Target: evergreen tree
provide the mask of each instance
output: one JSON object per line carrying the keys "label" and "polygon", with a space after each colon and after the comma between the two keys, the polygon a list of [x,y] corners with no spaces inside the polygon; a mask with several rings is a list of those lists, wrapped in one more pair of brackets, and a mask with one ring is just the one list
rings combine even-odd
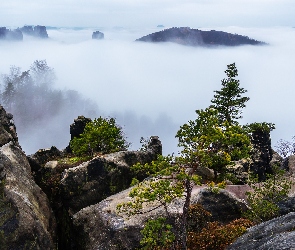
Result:
{"label": "evergreen tree", "polygon": [[240,82],[236,78],[238,75],[238,71],[234,63],[231,64],[227,65],[227,69],[225,72],[228,77],[222,80],[222,88],[218,91],[213,91],[216,93],[211,101],[214,104],[210,106],[217,110],[220,122],[221,123],[226,121],[230,124],[237,123],[236,120],[242,118],[241,113],[242,113],[241,109],[245,107],[245,103],[251,98],[242,96],[242,95],[248,91],[240,87]]}

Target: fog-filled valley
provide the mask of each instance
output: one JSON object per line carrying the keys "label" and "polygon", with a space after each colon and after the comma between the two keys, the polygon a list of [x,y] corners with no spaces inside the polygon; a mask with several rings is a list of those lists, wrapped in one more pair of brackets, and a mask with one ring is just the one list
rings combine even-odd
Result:
{"label": "fog-filled valley", "polygon": [[[196,117],[195,110],[208,107],[213,96],[213,91],[220,89],[221,80],[225,77],[224,71],[228,64],[235,62],[237,67],[241,86],[248,90],[247,95],[251,98],[244,110],[242,123],[261,122],[274,122],[277,128],[271,133],[273,145],[280,139],[290,140],[295,133],[292,125],[295,121],[293,117],[295,70],[295,50],[294,46],[295,28],[289,27],[246,28],[230,26],[228,27],[191,27],[206,30],[214,29],[247,36],[268,43],[268,45],[260,46],[219,47],[211,48],[185,46],[169,43],[158,44],[134,42],[138,38],[162,29],[155,27],[76,28],[65,28],[47,29],[49,38],[45,40],[24,36],[23,42],[0,41],[0,74],[5,77],[9,72],[12,65],[20,67],[21,72],[28,71],[35,60],[46,60],[48,66],[52,68],[56,77],[50,88],[63,94],[63,100],[71,100],[66,93],[71,93],[72,103],[65,105],[51,116],[40,121],[34,115],[29,123],[20,123],[15,113],[15,120],[20,143],[27,154],[33,153],[40,148],[46,148],[54,145],[61,149],[66,147],[70,139],[69,126],[78,115],[94,118],[99,116],[115,117],[127,135],[127,140],[132,143],[131,149],[138,149],[140,137],[148,137],[152,135],[158,135],[163,144],[164,154],[177,153],[177,140],[174,138],[179,126]],[[105,40],[92,40],[91,35],[96,29],[104,33]],[[28,114],[34,114],[38,111],[31,109],[27,110]]]}

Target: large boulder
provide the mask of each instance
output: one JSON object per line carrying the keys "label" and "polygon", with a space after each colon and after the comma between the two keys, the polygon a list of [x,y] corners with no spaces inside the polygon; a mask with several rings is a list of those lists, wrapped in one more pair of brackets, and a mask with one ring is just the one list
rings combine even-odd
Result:
{"label": "large boulder", "polygon": [[0,106],[0,136],[1,140],[0,151],[0,249],[55,249],[55,219],[46,196],[36,184],[32,178],[30,166],[25,154],[19,146],[11,114],[7,114],[4,109]]}
{"label": "large boulder", "polygon": [[288,214],[257,225],[248,229],[246,233],[240,237],[232,244],[226,250],[266,250],[273,249],[271,250],[295,249],[295,213],[293,212]]}
{"label": "large boulder", "polygon": [[[140,232],[143,228],[146,221],[155,218],[166,215],[163,207],[159,207],[156,203],[145,206],[142,213],[133,215],[129,217],[125,215],[118,214],[117,205],[121,203],[130,201],[129,193],[132,189],[130,188],[119,193],[109,197],[97,204],[85,208],[73,215],[73,225],[75,233],[76,249],[99,249],[103,250],[124,249],[136,249],[139,245],[141,238]],[[206,207],[213,214],[214,218],[222,223],[232,219],[239,218],[242,211],[238,212],[238,208],[246,208],[245,204],[234,195],[226,191],[222,191],[218,194],[207,191],[205,187],[197,187],[193,189],[192,198],[192,203],[199,203]],[[167,206],[168,211],[176,216],[181,215],[184,200],[177,200]],[[211,202],[216,202],[214,205],[220,209],[213,208]]]}
{"label": "large boulder", "polygon": [[162,147],[161,143],[158,139],[158,137],[151,137],[150,143],[146,151],[123,151],[96,157],[91,160],[73,168],[66,169],[63,174],[60,187],[61,187],[61,196],[63,200],[63,204],[68,208],[71,213],[75,213],[87,206],[95,204],[111,195],[119,192],[129,187],[134,175],[130,170],[130,167],[138,162],[142,164],[149,163],[157,159],[157,156],[162,153]]}

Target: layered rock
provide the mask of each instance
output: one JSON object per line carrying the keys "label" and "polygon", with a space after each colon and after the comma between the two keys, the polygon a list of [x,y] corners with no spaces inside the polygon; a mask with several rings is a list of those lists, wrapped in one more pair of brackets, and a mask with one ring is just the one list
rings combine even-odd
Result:
{"label": "layered rock", "polygon": [[11,114],[7,114],[4,109],[0,106],[0,136],[1,140],[0,155],[0,243],[1,249],[55,249],[55,220],[47,198],[41,189],[37,186],[32,177],[29,163],[24,153],[19,146],[16,133]]}
{"label": "layered rock", "polygon": [[232,244],[226,249],[229,250],[270,250],[268,249],[276,250],[291,249],[295,248],[295,213],[293,212],[288,214],[271,220],[260,224],[256,226],[249,228],[245,234],[240,237]]}
{"label": "layered rock", "polygon": [[130,170],[130,166],[131,166],[139,162],[142,164],[149,163],[154,160],[156,160],[158,155],[162,153],[162,147],[161,143],[158,139],[158,137],[152,137],[149,145],[146,151],[123,151],[96,157],[91,160],[76,167],[65,170],[61,182],[61,195],[64,205],[73,213],[74,213],[87,206],[95,204],[111,195],[121,191],[129,187],[134,175]]}

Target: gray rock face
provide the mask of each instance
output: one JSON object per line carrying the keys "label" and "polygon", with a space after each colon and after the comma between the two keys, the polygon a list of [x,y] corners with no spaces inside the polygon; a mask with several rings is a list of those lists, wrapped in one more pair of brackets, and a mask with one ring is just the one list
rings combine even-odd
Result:
{"label": "gray rock face", "polygon": [[213,193],[203,188],[199,193],[195,201],[192,199],[193,203],[198,203],[203,206],[205,210],[209,211],[212,215],[211,220],[214,221],[218,221],[224,224],[231,222],[233,220],[240,218],[242,214],[242,212],[247,210],[246,204],[240,201],[232,194],[225,190],[222,190],[218,193]]}
{"label": "gray rock face", "polygon": [[6,113],[4,109],[0,107],[1,146],[0,149],[0,243],[1,249],[54,249],[55,231],[55,220],[47,198],[40,188],[34,183],[30,170],[30,166],[24,153],[18,145],[17,136],[12,121],[12,116]]}
{"label": "gray rock face", "polygon": [[111,195],[121,191],[129,187],[133,177],[134,177],[130,170],[130,166],[131,166],[139,162],[145,164],[157,159],[158,154],[162,153],[162,149],[161,142],[157,139],[154,136],[147,151],[123,151],[102,156],[97,157],[76,167],[65,170],[63,174],[63,178],[61,181],[61,197],[62,195],[64,205],[74,214],[84,207],[95,204],[101,201]]}
{"label": "gray rock face", "polygon": [[291,249],[295,248],[295,213],[293,212],[288,214],[271,220],[250,228],[245,234],[240,237],[232,244],[226,249],[229,250],[276,250]]}
{"label": "gray rock face", "polygon": [[[99,203],[85,208],[73,215],[73,221],[77,242],[77,249],[99,249],[103,250],[136,249],[139,245],[141,237],[140,231],[142,230],[145,222],[149,219],[161,216],[165,216],[164,207],[157,208],[158,204],[154,204],[145,206],[142,214],[138,214],[128,217],[124,215],[119,215],[116,209],[117,205],[123,202],[127,202],[131,199],[127,196],[132,188],[130,188],[112,196],[111,196]],[[242,202],[233,195],[223,190],[220,194],[216,194],[203,190],[204,188],[197,187],[193,190],[192,197],[192,203],[211,204],[211,202],[209,201],[222,202],[221,209],[214,209],[209,204],[208,207],[214,215],[214,219],[224,222],[231,218],[235,218],[237,215],[237,208],[245,206]],[[184,200],[177,200],[168,206],[168,210],[173,214],[181,214]]]}

